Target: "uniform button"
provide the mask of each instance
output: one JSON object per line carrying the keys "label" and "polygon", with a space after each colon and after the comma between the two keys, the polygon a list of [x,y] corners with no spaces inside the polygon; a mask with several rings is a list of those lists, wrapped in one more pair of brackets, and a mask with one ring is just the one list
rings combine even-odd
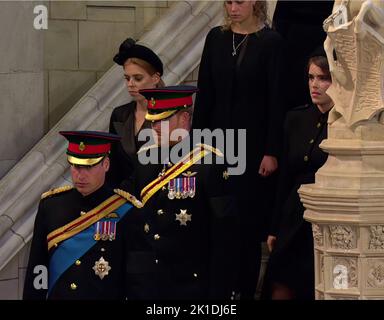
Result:
{"label": "uniform button", "polygon": [[144,232],[147,233],[149,232],[150,228],[148,224],[146,223],[144,226]]}
{"label": "uniform button", "polygon": [[312,144],[314,143],[314,139],[311,139],[309,143]]}
{"label": "uniform button", "polygon": [[85,211],[81,211],[80,214],[81,216],[86,214],[86,212]]}
{"label": "uniform button", "polygon": [[158,209],[160,210],[157,210],[157,214],[160,215],[164,214],[164,211],[162,209]]}
{"label": "uniform button", "polygon": [[309,159],[309,158],[306,154],[306,156],[304,156],[304,160],[306,163]]}
{"label": "uniform button", "polygon": [[154,240],[159,240],[160,239],[160,235],[159,234],[155,234],[154,236]]}
{"label": "uniform button", "polygon": [[158,260],[157,258],[155,261],[155,262],[157,265],[159,261]]}
{"label": "uniform button", "polygon": [[77,266],[81,265],[81,261],[80,260],[76,260],[75,265]]}
{"label": "uniform button", "polygon": [[317,124],[317,128],[320,128],[321,124],[319,121]]}
{"label": "uniform button", "polygon": [[196,279],[198,276],[198,274],[197,273],[193,273],[193,275]]}
{"label": "uniform button", "polygon": [[76,290],[77,289],[77,285],[75,283],[71,283],[70,286],[71,290]]}
{"label": "uniform button", "polygon": [[103,252],[105,252],[107,250],[104,248],[99,249]]}

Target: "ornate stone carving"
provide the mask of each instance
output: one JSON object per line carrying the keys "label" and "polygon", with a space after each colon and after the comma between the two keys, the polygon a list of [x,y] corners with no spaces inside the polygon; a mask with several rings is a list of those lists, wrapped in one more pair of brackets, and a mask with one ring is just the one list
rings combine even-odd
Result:
{"label": "ornate stone carving", "polygon": [[373,225],[375,226],[370,226],[370,231],[371,231],[369,243],[369,249],[384,249],[384,226],[382,225]]}
{"label": "ornate stone carving", "polygon": [[358,297],[344,296],[331,296],[333,297],[329,300],[358,300]]}
{"label": "ornate stone carving", "polygon": [[[306,220],[322,227],[323,235],[323,246],[318,246],[319,237],[317,227],[312,229],[316,251],[324,251],[325,258],[324,275],[324,282],[316,284],[317,296],[324,294],[325,299],[370,299],[384,296],[384,223],[380,214],[383,210],[384,186],[384,103],[384,0],[336,0],[331,16],[325,20],[324,26],[327,36],[324,46],[326,51],[332,77],[332,85],[326,91],[335,104],[329,114],[327,139],[322,142],[321,148],[329,154],[325,165],[317,171],[314,184],[302,185],[299,190],[300,197],[306,209],[304,216]],[[316,264],[316,279],[320,279],[322,264],[319,257]],[[376,260],[375,264],[368,265],[368,260]],[[371,224],[376,227],[370,229]]]}
{"label": "ornate stone carving", "polygon": [[333,270],[333,289],[347,289],[358,286],[357,258],[338,257],[334,258],[332,270]]}
{"label": "ornate stone carving", "polygon": [[341,249],[351,249],[356,248],[356,238],[354,230],[350,226],[342,225],[332,225],[334,226],[329,226],[330,234],[330,240],[332,248]]}
{"label": "ornate stone carving", "polygon": [[367,283],[367,287],[380,288],[384,288],[384,259],[377,259],[373,260],[373,259],[368,261],[368,272]]}
{"label": "ornate stone carving", "polygon": [[322,227],[320,225],[316,224],[312,224],[313,237],[315,242],[315,245],[320,247],[323,246],[323,236]]}
{"label": "ornate stone carving", "polygon": [[329,92],[335,103],[332,113],[332,118],[336,118],[338,114],[344,118],[347,126],[351,127],[362,121],[366,121],[373,118],[375,114],[381,112],[384,108],[382,100],[383,89],[381,85],[384,72],[382,60],[384,56],[384,9],[384,3],[380,0],[360,1],[336,0],[332,15],[324,21],[324,28],[328,36],[324,44],[330,66],[333,82]]}

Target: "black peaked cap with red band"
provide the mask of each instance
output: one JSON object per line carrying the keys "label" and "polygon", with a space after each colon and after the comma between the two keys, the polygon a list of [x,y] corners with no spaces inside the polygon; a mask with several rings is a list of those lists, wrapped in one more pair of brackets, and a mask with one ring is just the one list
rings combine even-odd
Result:
{"label": "black peaked cap with red band", "polygon": [[164,120],[168,118],[178,111],[184,109],[191,107],[193,104],[193,94],[199,90],[195,86],[183,85],[179,86],[170,86],[161,88],[147,89],[139,90],[139,93],[144,96],[147,100],[147,112],[145,118],[150,121],[157,121]]}
{"label": "black peaked cap with red band", "polygon": [[65,137],[68,141],[67,156],[68,154],[68,162],[73,165],[92,166],[98,163],[110,152],[112,143],[118,141],[122,138],[117,135],[105,132],[97,131],[60,131],[59,133]]}

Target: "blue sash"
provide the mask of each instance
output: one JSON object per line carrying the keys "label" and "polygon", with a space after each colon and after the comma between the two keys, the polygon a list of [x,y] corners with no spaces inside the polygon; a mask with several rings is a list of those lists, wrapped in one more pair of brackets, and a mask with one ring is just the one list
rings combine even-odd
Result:
{"label": "blue sash", "polygon": [[[98,241],[94,240],[94,224],[86,229],[61,243],[57,248],[50,259],[49,266],[48,297],[56,282],[59,278],[74,262],[80,258],[95,245]],[[132,204],[126,203],[115,210],[115,211],[119,217],[113,219],[118,222],[132,207]]]}

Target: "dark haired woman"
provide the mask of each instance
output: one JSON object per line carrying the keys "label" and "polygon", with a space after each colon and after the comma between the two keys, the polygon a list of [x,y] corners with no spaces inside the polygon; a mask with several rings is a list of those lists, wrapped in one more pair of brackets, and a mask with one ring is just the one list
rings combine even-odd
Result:
{"label": "dark haired woman", "polygon": [[301,184],[315,183],[315,172],[326,162],[327,154],[320,149],[319,145],[327,136],[327,121],[329,112],[334,104],[326,92],[332,82],[327,59],[324,50],[320,49],[313,53],[308,62],[308,84],[312,103],[295,108],[287,113],[284,129],[284,150],[280,164],[280,172],[276,198],[276,205],[273,222],[267,242],[271,254],[269,259],[265,281],[264,291],[265,297],[276,300],[287,299],[309,300],[314,299],[314,254],[311,224],[303,219],[304,209],[297,192]]}

